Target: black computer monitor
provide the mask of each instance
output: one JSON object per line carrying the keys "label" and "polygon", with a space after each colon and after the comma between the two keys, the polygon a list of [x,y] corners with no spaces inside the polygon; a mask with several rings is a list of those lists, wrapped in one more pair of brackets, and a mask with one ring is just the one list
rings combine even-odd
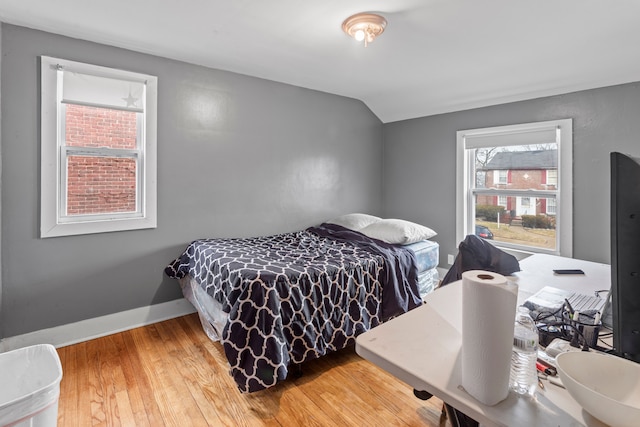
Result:
{"label": "black computer monitor", "polygon": [[617,152],[612,152],[610,156],[611,162],[611,284],[612,288],[611,297],[614,354],[640,363],[640,160]]}

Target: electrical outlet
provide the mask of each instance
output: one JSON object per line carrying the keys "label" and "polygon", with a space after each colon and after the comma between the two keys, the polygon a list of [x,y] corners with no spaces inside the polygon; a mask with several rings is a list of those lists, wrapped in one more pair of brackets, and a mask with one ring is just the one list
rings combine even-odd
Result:
{"label": "electrical outlet", "polygon": [[454,255],[450,254],[448,254],[448,265],[453,265],[454,263]]}

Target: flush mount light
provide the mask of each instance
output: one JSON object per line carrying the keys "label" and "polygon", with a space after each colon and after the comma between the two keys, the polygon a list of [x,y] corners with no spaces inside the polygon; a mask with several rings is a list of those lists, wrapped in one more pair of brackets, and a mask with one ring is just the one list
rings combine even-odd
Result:
{"label": "flush mount light", "polygon": [[365,48],[369,43],[373,42],[376,37],[382,34],[388,22],[382,16],[369,13],[358,13],[348,18],[343,22],[342,27],[343,31],[348,35],[354,38],[358,41],[364,41]]}

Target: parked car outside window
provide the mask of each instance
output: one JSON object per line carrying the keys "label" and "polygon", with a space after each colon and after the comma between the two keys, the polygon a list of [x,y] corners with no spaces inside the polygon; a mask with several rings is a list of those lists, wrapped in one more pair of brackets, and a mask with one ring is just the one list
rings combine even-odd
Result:
{"label": "parked car outside window", "polygon": [[475,234],[480,237],[486,239],[492,239],[495,237],[494,236],[490,229],[484,226],[480,225],[475,225]]}

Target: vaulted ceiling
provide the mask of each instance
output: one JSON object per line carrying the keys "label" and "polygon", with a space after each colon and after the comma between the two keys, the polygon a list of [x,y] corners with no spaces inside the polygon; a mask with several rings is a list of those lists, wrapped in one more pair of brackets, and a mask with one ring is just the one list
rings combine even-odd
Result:
{"label": "vaulted ceiling", "polygon": [[[507,0],[228,0],[112,0],[101,2],[81,0],[0,0],[0,21],[285,83],[362,100],[384,123],[418,117],[635,81],[640,81],[640,0],[545,0],[529,1]],[[366,48],[341,32],[341,23],[356,12],[374,12],[382,15],[389,21],[385,32]]]}

